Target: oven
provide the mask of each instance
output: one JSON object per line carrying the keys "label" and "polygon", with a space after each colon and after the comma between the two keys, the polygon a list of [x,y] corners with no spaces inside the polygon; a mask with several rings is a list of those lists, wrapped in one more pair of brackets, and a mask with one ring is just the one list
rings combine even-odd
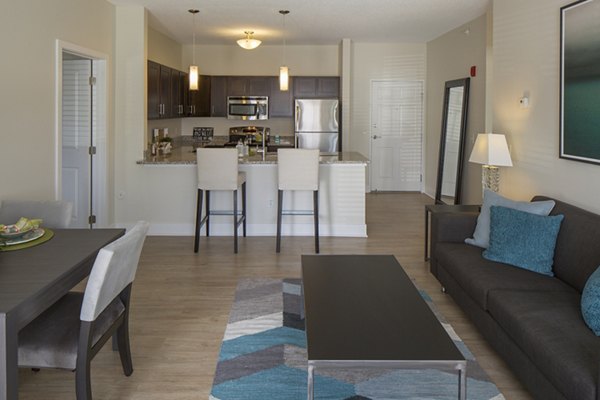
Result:
{"label": "oven", "polygon": [[227,115],[228,119],[253,120],[264,120],[268,119],[268,96],[229,96],[227,99]]}

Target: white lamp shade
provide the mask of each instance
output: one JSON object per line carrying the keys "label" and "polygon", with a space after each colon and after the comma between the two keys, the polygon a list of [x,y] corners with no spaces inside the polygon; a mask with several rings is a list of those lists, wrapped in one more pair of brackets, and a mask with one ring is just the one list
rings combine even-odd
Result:
{"label": "white lamp shade", "polygon": [[245,49],[249,50],[257,48],[262,42],[260,40],[256,39],[247,39],[243,38],[245,39],[239,39],[237,42],[239,46]]}
{"label": "white lamp shade", "polygon": [[190,65],[189,70],[189,90],[198,90],[198,66],[194,65]]}
{"label": "white lamp shade", "polygon": [[281,66],[279,75],[280,91],[287,91],[289,87],[289,71],[287,66]]}
{"label": "white lamp shade", "polygon": [[470,162],[487,165],[500,166],[512,166],[512,163],[508,147],[505,136],[501,134],[485,133],[481,133],[477,136],[469,161]]}

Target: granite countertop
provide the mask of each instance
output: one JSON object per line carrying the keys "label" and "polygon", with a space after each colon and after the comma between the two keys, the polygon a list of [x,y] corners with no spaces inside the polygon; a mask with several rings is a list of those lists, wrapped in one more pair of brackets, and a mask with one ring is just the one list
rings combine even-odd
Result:
{"label": "granite countertop", "polygon": [[[189,139],[185,138],[174,140],[174,147],[169,154],[160,154],[153,156],[146,150],[144,159],[137,161],[137,164],[146,165],[196,165],[196,154],[195,149],[198,147],[203,147],[207,144],[211,144],[216,145],[223,144],[227,141],[227,137],[214,137],[212,141],[202,141],[195,139]],[[341,152],[334,155],[324,155],[320,156],[320,164],[366,164],[370,161],[361,154],[357,152]],[[262,159],[262,154],[258,154],[239,158],[239,164],[277,164],[277,152],[268,153],[265,160]]]}

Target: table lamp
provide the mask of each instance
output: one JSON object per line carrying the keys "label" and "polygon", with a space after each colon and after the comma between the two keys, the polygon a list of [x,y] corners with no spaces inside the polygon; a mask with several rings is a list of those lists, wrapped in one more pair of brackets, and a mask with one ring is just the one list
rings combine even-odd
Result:
{"label": "table lamp", "polygon": [[482,182],[483,190],[486,188],[495,192],[498,192],[500,177],[499,166],[513,166],[505,136],[503,134],[481,133],[477,136],[469,161],[474,163],[483,164],[482,169]]}

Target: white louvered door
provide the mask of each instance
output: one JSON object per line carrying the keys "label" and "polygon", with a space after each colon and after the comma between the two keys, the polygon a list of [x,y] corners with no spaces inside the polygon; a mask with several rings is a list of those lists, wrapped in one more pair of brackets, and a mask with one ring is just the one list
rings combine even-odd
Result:
{"label": "white louvered door", "polygon": [[371,191],[420,191],[422,183],[422,147],[423,125],[423,81],[414,81],[385,80],[372,82],[371,99]]}

